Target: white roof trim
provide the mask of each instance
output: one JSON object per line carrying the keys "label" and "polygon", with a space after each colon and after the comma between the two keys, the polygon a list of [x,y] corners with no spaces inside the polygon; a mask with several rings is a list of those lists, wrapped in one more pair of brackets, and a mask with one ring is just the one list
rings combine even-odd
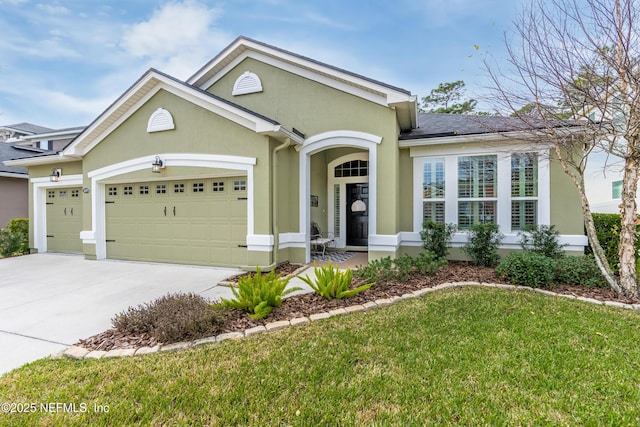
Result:
{"label": "white roof trim", "polygon": [[[53,137],[71,137],[75,136],[82,132],[83,128],[79,129],[62,131],[59,131],[47,133],[36,134],[25,136],[20,137],[20,141],[42,140]],[[65,138],[58,138],[63,139]]]}
{"label": "white roof trim", "polygon": [[0,177],[15,178],[24,179],[28,179],[28,175],[26,173],[24,174],[16,173],[4,172],[0,172]]}
{"label": "white roof trim", "polygon": [[[293,73],[352,94],[363,97],[366,99],[377,98],[374,102],[384,105],[400,102],[410,102],[412,95],[401,92],[366,79],[325,66],[299,56],[266,46],[243,38],[239,38],[196,74],[188,80],[188,83],[206,89],[222,77],[232,68],[247,57],[256,59],[286,70]],[[363,96],[369,91],[370,96]]]}
{"label": "white roof trim", "polygon": [[10,166],[20,166],[24,167],[29,166],[33,166],[49,164],[78,161],[80,158],[69,156],[65,156],[59,153],[56,155],[51,155],[36,157],[22,158],[24,159],[7,160],[3,161],[5,165]]}
{"label": "white roof trim", "polygon": [[199,91],[179,83],[155,71],[151,70],[111,106],[62,152],[66,155],[83,156],[99,143],[137,110],[156,93],[161,89],[165,90],[181,98],[193,103],[258,133],[278,131],[279,126],[241,109],[228,104]]}

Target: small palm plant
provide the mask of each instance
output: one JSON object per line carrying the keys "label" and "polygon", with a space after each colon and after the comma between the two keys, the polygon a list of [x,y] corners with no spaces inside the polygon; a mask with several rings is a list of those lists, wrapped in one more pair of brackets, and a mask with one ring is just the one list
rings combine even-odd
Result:
{"label": "small palm plant", "polygon": [[365,284],[350,290],[353,276],[351,271],[348,267],[345,272],[332,267],[330,260],[326,267],[318,267],[314,264],[315,281],[311,279],[308,275],[304,277],[297,276],[306,283],[316,292],[328,300],[347,298],[351,297],[370,288],[374,283]]}
{"label": "small palm plant", "polygon": [[290,279],[284,279],[278,275],[276,275],[274,270],[263,276],[259,267],[257,270],[255,274],[240,278],[237,289],[233,286],[231,289],[235,298],[230,300],[221,297],[221,302],[224,307],[239,309],[248,312],[251,319],[261,319],[270,314],[273,308],[280,307],[283,297],[295,291],[302,290],[298,287],[285,289]]}

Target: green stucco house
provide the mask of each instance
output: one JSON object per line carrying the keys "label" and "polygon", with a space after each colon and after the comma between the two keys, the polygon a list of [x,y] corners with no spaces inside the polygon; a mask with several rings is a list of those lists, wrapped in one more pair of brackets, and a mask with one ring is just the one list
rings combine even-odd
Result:
{"label": "green stucco house", "polygon": [[418,252],[421,248],[420,229],[425,218],[457,224],[461,231],[454,236],[452,256],[457,257],[468,235],[463,230],[478,221],[496,221],[505,235],[504,250],[519,248],[517,231],[530,224],[555,224],[568,251],[582,252],[585,244],[579,197],[546,146],[531,147],[504,137],[509,128],[495,117],[459,116],[419,113],[416,96],[405,90],[241,36],[185,82],[151,68],[58,154],[9,161],[8,164],[28,167],[31,228],[30,244],[34,252],[77,252],[95,260],[114,259],[224,266],[265,267],[284,261],[309,262],[311,222],[335,236],[335,248],[367,251],[370,259]]}

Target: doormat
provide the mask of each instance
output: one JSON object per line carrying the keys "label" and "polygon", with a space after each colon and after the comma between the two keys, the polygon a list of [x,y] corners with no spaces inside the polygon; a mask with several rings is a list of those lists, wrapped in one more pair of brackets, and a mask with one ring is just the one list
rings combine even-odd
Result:
{"label": "doormat", "polygon": [[353,252],[326,252],[324,255],[318,254],[311,256],[311,261],[323,262],[330,261],[336,263],[344,262],[354,256],[356,254]]}

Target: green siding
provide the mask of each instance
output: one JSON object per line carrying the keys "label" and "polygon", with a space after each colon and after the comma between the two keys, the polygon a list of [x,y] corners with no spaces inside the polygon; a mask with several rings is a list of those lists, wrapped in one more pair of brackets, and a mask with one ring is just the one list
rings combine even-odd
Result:
{"label": "green siding", "polygon": [[[382,142],[378,147],[377,230],[369,230],[373,234],[396,234],[399,230],[399,205],[388,201],[398,202],[400,196],[397,190],[397,183],[399,172],[399,151],[397,145],[398,128],[396,115],[393,109],[374,103],[250,58],[247,58],[210,87],[208,91],[273,119],[290,129],[295,128],[303,132],[307,138],[325,132],[339,130],[347,130],[364,132],[382,137]],[[237,96],[230,95],[236,79],[246,71],[256,73],[262,81],[263,92]],[[312,168],[312,194],[322,195],[321,189],[315,187],[313,176],[320,178],[319,164],[313,163]],[[311,216],[326,228],[326,211],[322,219],[317,215],[317,211]],[[334,156],[339,157],[340,153],[336,151],[324,158],[326,163]],[[311,161],[319,163],[319,157]]]}

